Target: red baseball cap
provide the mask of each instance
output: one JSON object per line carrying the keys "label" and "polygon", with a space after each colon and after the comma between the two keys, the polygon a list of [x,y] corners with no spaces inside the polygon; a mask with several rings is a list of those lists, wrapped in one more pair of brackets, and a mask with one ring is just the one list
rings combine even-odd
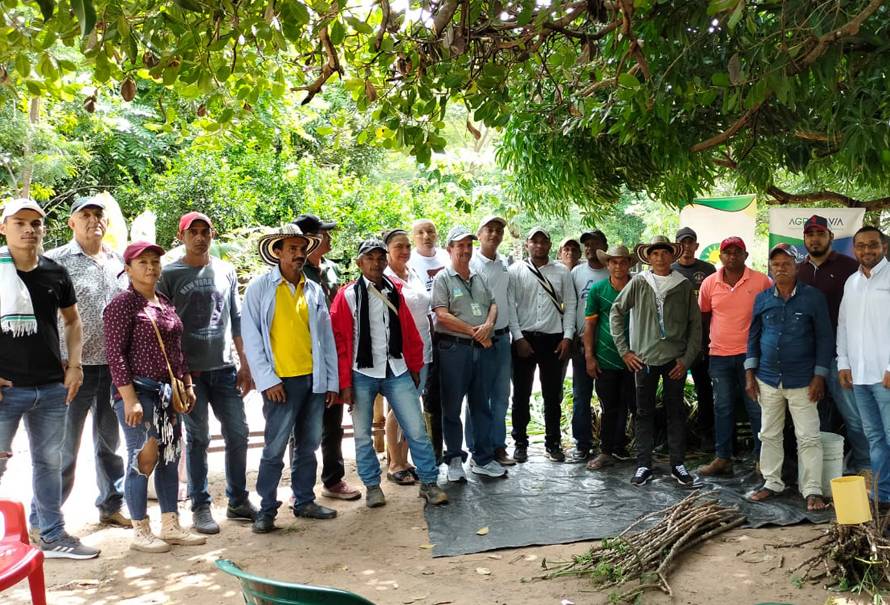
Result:
{"label": "red baseball cap", "polygon": [[194,221],[199,220],[205,222],[212,230],[213,227],[212,221],[204,214],[196,211],[192,211],[182,216],[179,222],[179,231],[182,232],[190,228],[190,227]]}
{"label": "red baseball cap", "polygon": [[734,246],[739,248],[743,251],[747,251],[746,246],[744,242],[741,237],[735,236],[731,236],[723,240],[720,245],[720,252],[724,251],[726,248]]}
{"label": "red baseball cap", "polygon": [[[159,245],[144,241],[138,241],[132,243],[127,246],[123,254],[123,259],[126,265],[128,265],[136,258],[148,250],[156,253],[161,257],[165,254],[165,250]],[[118,278],[127,271],[123,270],[118,274]]]}
{"label": "red baseball cap", "polygon": [[804,232],[812,229],[832,233],[827,219],[818,215],[813,215],[804,223]]}

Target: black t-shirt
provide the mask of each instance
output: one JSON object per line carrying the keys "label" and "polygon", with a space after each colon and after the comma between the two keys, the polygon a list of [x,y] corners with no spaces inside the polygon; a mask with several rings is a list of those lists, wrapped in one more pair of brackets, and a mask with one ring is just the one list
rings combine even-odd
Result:
{"label": "black t-shirt", "polygon": [[67,271],[61,264],[40,255],[38,266],[30,272],[17,272],[29,291],[37,323],[37,333],[14,338],[0,330],[0,376],[12,381],[15,386],[35,386],[64,381],[64,373],[61,362],[58,323],[59,308],[68,308],[76,303],[75,289]]}

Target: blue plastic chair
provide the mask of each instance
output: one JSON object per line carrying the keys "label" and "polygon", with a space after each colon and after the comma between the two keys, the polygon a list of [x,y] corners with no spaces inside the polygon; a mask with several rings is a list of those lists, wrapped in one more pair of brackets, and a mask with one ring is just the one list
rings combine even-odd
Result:
{"label": "blue plastic chair", "polygon": [[224,572],[235,577],[239,580],[246,605],[374,605],[371,601],[351,592],[334,588],[290,583],[262,578],[244,571],[234,562],[224,559],[219,559],[214,562],[218,568]]}

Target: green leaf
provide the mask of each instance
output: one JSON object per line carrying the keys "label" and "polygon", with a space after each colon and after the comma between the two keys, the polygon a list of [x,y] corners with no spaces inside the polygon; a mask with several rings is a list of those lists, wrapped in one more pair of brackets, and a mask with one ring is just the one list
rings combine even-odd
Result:
{"label": "green leaf", "polygon": [[346,34],[346,30],[342,23],[338,19],[331,24],[330,37],[331,42],[335,47],[341,44],[345,38]]}
{"label": "green leaf", "polygon": [[357,18],[351,16],[346,18],[347,22],[351,25],[354,30],[360,33],[365,34],[372,34],[373,30],[371,26],[367,23]]}
{"label": "green leaf", "polygon": [[24,53],[19,53],[16,57],[15,62],[15,66],[16,70],[22,78],[27,78],[30,74],[31,70],[31,66],[29,61],[27,57]]}
{"label": "green leaf", "polygon": [[174,3],[180,7],[186,10],[196,12],[202,12],[203,10],[202,6],[194,0],[174,0]]}
{"label": "green leaf", "polygon": [[745,4],[745,0],[739,0],[734,10],[727,23],[730,30],[734,30],[737,25],[741,19],[744,13]]}
{"label": "green leaf", "polygon": [[96,23],[96,12],[92,0],[71,0],[70,4],[80,25],[81,32],[81,36],[85,37],[93,31]]}
{"label": "green leaf", "polygon": [[730,76],[726,73],[720,72],[712,74],[711,79],[712,84],[719,87],[726,88],[731,85]]}
{"label": "green leaf", "polygon": [[51,19],[53,15],[55,7],[55,0],[36,0],[40,8],[44,21],[47,21]]}
{"label": "green leaf", "polygon": [[636,77],[629,73],[624,72],[618,78],[618,83],[623,87],[635,90],[640,88],[640,82]]}
{"label": "green leaf", "polygon": [[333,132],[333,127],[327,125],[316,127],[316,132],[318,135],[325,136],[331,135]]}

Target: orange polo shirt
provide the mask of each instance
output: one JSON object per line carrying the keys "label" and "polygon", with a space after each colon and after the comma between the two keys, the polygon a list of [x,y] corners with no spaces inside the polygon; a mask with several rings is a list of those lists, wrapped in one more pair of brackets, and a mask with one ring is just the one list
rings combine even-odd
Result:
{"label": "orange polo shirt", "polygon": [[733,356],[747,353],[747,339],[752,317],[755,298],[761,292],[771,287],[772,283],[767,275],[746,267],[742,276],[734,286],[730,286],[723,280],[724,269],[720,268],[716,273],[710,275],[702,282],[699,293],[699,306],[702,313],[711,313],[709,354],[713,356]]}

